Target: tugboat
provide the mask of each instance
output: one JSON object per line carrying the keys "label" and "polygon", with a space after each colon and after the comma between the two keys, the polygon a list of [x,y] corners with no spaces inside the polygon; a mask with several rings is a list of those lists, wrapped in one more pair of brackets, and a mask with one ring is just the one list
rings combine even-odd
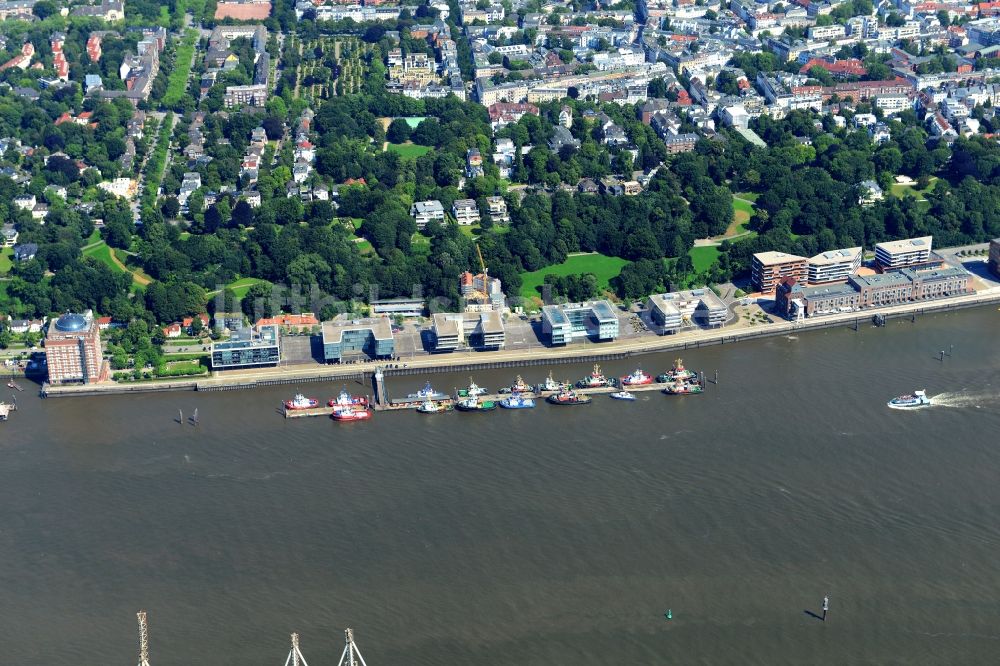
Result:
{"label": "tugboat", "polygon": [[700,394],[705,390],[700,384],[688,381],[686,382],[677,382],[667,385],[663,390],[664,393],[668,395],[679,395]]}
{"label": "tugboat", "polygon": [[602,373],[599,364],[594,364],[592,373],[578,381],[575,385],[579,388],[595,388],[608,386],[610,382]]}
{"label": "tugboat", "polygon": [[448,396],[435,390],[428,381],[423,388],[416,392],[408,395],[407,398],[412,400],[435,399],[446,399]]}
{"label": "tugboat", "polygon": [[479,412],[492,411],[497,408],[497,403],[491,400],[480,401],[477,395],[457,401],[454,406],[460,411],[469,412]]}
{"label": "tugboat", "polygon": [[317,407],[318,401],[313,398],[308,398],[301,394],[296,394],[292,400],[284,401],[284,407],[288,410],[299,410],[313,408]]}
{"label": "tugboat", "polygon": [[516,393],[499,401],[500,407],[507,409],[523,409],[535,407],[535,402],[533,398],[525,397],[521,393]]}
{"label": "tugboat", "polygon": [[368,398],[361,396],[353,396],[345,390],[342,390],[337,397],[329,400],[327,404],[330,407],[343,407],[356,406],[364,408],[368,407]]}
{"label": "tugboat", "polygon": [[889,401],[886,406],[895,409],[914,409],[926,406],[930,406],[932,403],[931,399],[927,397],[925,390],[915,390],[912,394],[899,396]]}
{"label": "tugboat", "polygon": [[554,379],[550,370],[550,373],[543,383],[538,385],[538,392],[557,392],[565,390],[568,388],[568,383],[564,382],[559,382]]}
{"label": "tugboat", "polygon": [[470,385],[465,389],[460,389],[457,391],[457,395],[462,398],[469,397],[475,397],[487,394],[489,392],[486,388],[478,386],[470,376]]}
{"label": "tugboat", "polygon": [[434,414],[452,411],[455,407],[450,403],[434,402],[428,398],[420,405],[416,409],[417,412],[425,414]]}
{"label": "tugboat", "polygon": [[335,409],[331,417],[337,421],[356,421],[367,420],[372,417],[372,411],[366,407],[352,406],[342,406]]}
{"label": "tugboat", "polygon": [[631,375],[621,378],[621,386],[635,386],[651,384],[653,382],[653,378],[638,368]]}
{"label": "tugboat", "polygon": [[531,391],[531,387],[525,383],[522,377],[518,375],[514,383],[509,387],[504,387],[499,390],[500,393],[525,393]]}
{"label": "tugboat", "polygon": [[672,369],[665,373],[659,374],[655,380],[659,383],[669,383],[679,381],[687,381],[697,379],[697,373],[693,371],[689,370],[684,367],[682,359],[678,358],[674,362]]}
{"label": "tugboat", "polygon": [[624,390],[609,394],[612,399],[630,401],[636,401],[636,395]]}
{"label": "tugboat", "polygon": [[573,391],[565,390],[549,396],[545,400],[554,405],[574,405],[589,404],[592,400],[589,396],[580,394]]}

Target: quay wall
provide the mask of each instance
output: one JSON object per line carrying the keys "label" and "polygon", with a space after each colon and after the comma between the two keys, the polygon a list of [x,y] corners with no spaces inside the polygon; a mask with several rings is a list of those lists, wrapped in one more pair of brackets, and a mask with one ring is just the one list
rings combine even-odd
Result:
{"label": "quay wall", "polygon": [[1000,288],[973,295],[901,305],[864,311],[823,316],[797,321],[782,321],[746,328],[701,330],[670,335],[557,348],[541,348],[492,352],[419,356],[406,360],[405,367],[387,368],[384,362],[371,362],[348,366],[305,365],[263,369],[250,372],[232,371],[207,379],[129,384],[112,384],[65,386],[43,386],[42,394],[47,397],[79,396],[189,390],[206,391],[239,390],[268,386],[339,380],[365,380],[381,365],[386,376],[393,376],[551,365],[619,360],[644,354],[695,349],[710,346],[835,327],[854,327],[868,324],[877,313],[889,320],[1000,303]]}

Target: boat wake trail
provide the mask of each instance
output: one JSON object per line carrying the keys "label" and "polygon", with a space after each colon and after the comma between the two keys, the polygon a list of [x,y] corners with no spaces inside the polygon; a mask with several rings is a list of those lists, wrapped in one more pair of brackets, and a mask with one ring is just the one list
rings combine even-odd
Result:
{"label": "boat wake trail", "polygon": [[980,392],[946,392],[936,395],[931,398],[932,406],[936,406],[956,408],[973,408],[978,409],[986,407],[995,408],[1000,408],[1000,395],[994,393]]}

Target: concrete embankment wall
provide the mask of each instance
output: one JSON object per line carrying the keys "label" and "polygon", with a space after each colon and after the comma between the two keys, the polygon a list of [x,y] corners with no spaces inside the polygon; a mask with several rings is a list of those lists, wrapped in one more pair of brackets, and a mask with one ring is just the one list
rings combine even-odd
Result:
{"label": "concrete embankment wall", "polygon": [[[387,376],[426,374],[445,372],[468,371],[618,360],[644,354],[695,349],[703,347],[828,328],[868,325],[875,314],[882,314],[887,319],[909,318],[924,314],[977,307],[1000,303],[1000,291],[983,295],[909,304],[861,313],[848,313],[808,319],[798,322],[781,322],[739,329],[724,329],[602,344],[589,344],[578,347],[525,350],[522,355],[510,351],[492,353],[509,358],[490,360],[490,352],[482,353],[483,361],[476,358],[458,358],[448,355],[408,358],[407,367],[397,367],[400,363],[379,363]],[[79,396],[191,390],[206,391],[240,390],[271,386],[325,381],[364,380],[374,371],[375,363],[355,367],[333,366],[290,366],[262,371],[259,377],[225,376],[195,381],[153,382],[139,384],[43,387],[43,394],[48,397]]]}

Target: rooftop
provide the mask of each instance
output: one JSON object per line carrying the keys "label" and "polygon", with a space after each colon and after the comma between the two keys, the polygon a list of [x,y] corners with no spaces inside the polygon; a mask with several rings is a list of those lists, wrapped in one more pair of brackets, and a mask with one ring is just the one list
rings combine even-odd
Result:
{"label": "rooftop", "polygon": [[876,250],[880,249],[889,253],[898,253],[930,250],[932,246],[933,236],[924,236],[924,237],[894,241],[890,241],[876,244]]}
{"label": "rooftop", "polygon": [[376,339],[389,339],[393,337],[391,324],[389,319],[384,317],[371,318],[373,319],[356,320],[346,323],[331,321],[323,322],[322,327],[323,343],[338,343],[342,340],[343,332],[369,330]]}
{"label": "rooftop", "polygon": [[775,265],[799,261],[807,261],[804,257],[776,251],[768,251],[754,254],[754,258],[760,263],[766,266]]}
{"label": "rooftop", "polygon": [[840,263],[846,261],[853,261],[862,251],[862,246],[852,248],[835,250],[821,253],[810,258],[809,263],[817,265],[824,265]]}
{"label": "rooftop", "polygon": [[806,297],[828,297],[844,295],[845,296],[857,294],[857,289],[850,285],[842,282],[841,284],[807,287],[801,289],[800,294]]}

